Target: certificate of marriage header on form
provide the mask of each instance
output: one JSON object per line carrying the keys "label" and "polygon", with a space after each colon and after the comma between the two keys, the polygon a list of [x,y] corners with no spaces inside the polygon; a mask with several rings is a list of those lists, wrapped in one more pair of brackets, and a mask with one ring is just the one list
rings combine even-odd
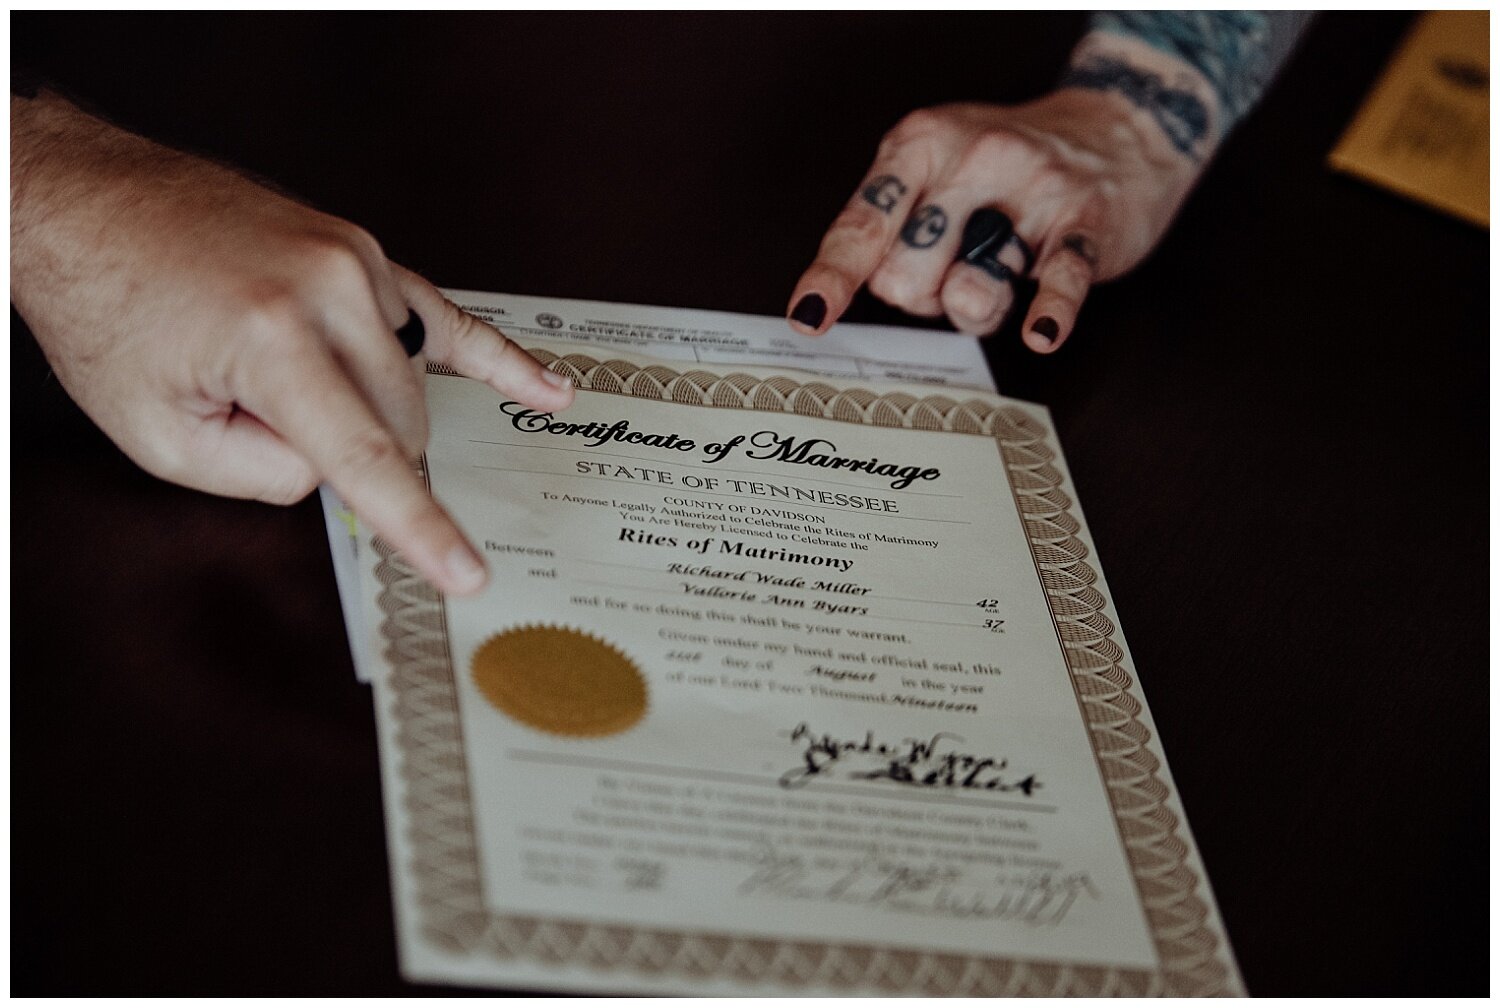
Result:
{"label": "certificate of marriage header on form", "polygon": [[[815,341],[791,331],[783,319],[725,312],[445,289],[444,293],[457,304],[517,339],[557,344],[557,353],[575,352],[595,356],[615,350],[673,361],[717,365],[792,367],[833,378],[907,382],[994,391],[996,387],[978,341],[962,335],[886,326],[840,324]],[[372,666],[363,625],[357,558],[359,539],[356,518],[326,485],[320,495],[357,678],[368,683]]]}

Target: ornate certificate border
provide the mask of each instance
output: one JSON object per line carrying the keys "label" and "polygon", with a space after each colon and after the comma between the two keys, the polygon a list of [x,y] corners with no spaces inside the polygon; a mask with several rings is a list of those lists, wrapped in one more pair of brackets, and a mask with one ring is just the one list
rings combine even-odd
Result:
{"label": "ornate certificate border", "polygon": [[1185,842],[1145,726],[1101,592],[1058,468],[1047,423],[1016,405],[838,387],[824,382],[671,368],[532,349],[538,358],[585,390],[712,407],[815,416],[857,424],[958,432],[993,437],[998,445],[1067,664],[1157,952],[1160,970],[883,949],[871,946],[766,939],[492,914],[484,904],[443,600],[380,540],[375,542],[385,656],[390,666],[418,916],[424,940],[446,951],[631,972],[635,981],[717,979],[910,995],[1008,996],[1113,995],[1196,996],[1237,993]]}

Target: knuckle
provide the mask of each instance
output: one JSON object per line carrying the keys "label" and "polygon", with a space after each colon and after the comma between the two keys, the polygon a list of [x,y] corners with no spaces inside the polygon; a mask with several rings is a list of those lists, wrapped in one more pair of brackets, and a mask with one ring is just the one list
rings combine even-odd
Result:
{"label": "knuckle", "polygon": [[453,335],[455,342],[467,346],[480,342],[490,332],[489,328],[478,318],[449,301],[444,300],[444,314],[449,330]]}
{"label": "knuckle", "polygon": [[219,461],[224,457],[215,426],[188,421],[181,417],[163,418],[131,430],[116,440],[128,456],[150,474],[168,482],[214,493],[224,491],[223,467]]}
{"label": "knuckle", "polygon": [[1072,174],[1064,168],[1054,163],[1048,163],[1039,168],[1033,176],[1031,190],[1036,197],[1047,199],[1055,199],[1069,192],[1075,186]]}
{"label": "knuckle", "polygon": [[152,439],[144,446],[134,445],[135,450],[127,452],[144,470],[163,480],[180,485],[194,485],[195,468],[190,453],[186,447],[173,438]]}
{"label": "knuckle", "polygon": [[1064,201],[1067,209],[1068,230],[1095,235],[1111,231],[1110,222],[1119,217],[1124,189],[1118,181],[1080,172],[1076,175],[1070,175],[1070,189]]}
{"label": "knuckle", "polygon": [[[504,336],[481,320],[448,301],[444,301],[444,326],[451,339],[453,351],[464,359],[467,366],[483,368],[497,366],[499,361],[508,355],[510,344]],[[477,376],[488,380],[491,374],[483,374]]]}
{"label": "knuckle", "polygon": [[262,311],[252,317],[225,359],[223,367],[227,384],[239,394],[251,396],[259,401],[284,402],[284,385],[291,377],[311,374],[323,363],[323,350],[310,335],[302,319],[282,311]]}
{"label": "knuckle", "polygon": [[404,452],[390,434],[379,428],[370,427],[362,430],[345,441],[335,454],[335,465],[340,473],[355,474],[384,470],[406,464]]}
{"label": "knuckle", "polygon": [[320,233],[303,237],[299,251],[300,266],[319,286],[340,290],[358,290],[369,286],[364,262],[354,244],[338,233]]}
{"label": "knuckle", "polygon": [[287,469],[275,476],[255,498],[262,502],[279,506],[289,506],[298,502],[306,497],[317,487],[318,479],[306,466]]}
{"label": "knuckle", "polygon": [[904,116],[886,135],[883,144],[888,143],[895,147],[930,137],[946,126],[947,120],[940,112],[930,108],[921,108],[913,111]]}
{"label": "knuckle", "polygon": [[353,251],[363,259],[379,262],[385,259],[384,250],[380,243],[372,234],[361,227],[347,222],[341,222],[343,226],[342,239]]}
{"label": "knuckle", "polygon": [[901,269],[883,265],[867,280],[868,289],[879,299],[894,306],[906,308],[912,307],[915,301],[916,285],[913,278]]}
{"label": "knuckle", "polygon": [[880,268],[867,279],[867,286],[870,292],[881,300],[889,304],[899,305],[898,285],[887,268]]}
{"label": "knuckle", "polygon": [[1075,234],[1066,236],[1061,240],[1046,269],[1038,278],[1047,289],[1072,291],[1086,289],[1098,269],[1100,260],[1096,249],[1087,237]]}
{"label": "knuckle", "polygon": [[944,309],[954,318],[977,323],[991,318],[1000,308],[1002,298],[997,291],[968,272],[959,272],[948,281],[943,292]]}
{"label": "knuckle", "polygon": [[872,207],[856,203],[845,208],[835,220],[829,231],[827,245],[835,247],[852,244],[858,245],[882,242],[887,226],[887,218]]}
{"label": "knuckle", "polygon": [[297,341],[307,318],[302,297],[291,284],[278,281],[261,281],[242,293],[240,312],[242,330],[253,347],[280,350]]}
{"label": "knuckle", "polygon": [[1014,163],[1017,159],[1028,157],[1032,154],[1031,144],[1025,138],[1007,129],[991,128],[973,138],[963,158],[964,166],[984,170],[991,170]]}
{"label": "knuckle", "polygon": [[1125,194],[1125,186],[1123,182],[1113,178],[1101,177],[1093,180],[1089,187],[1085,201],[1085,210],[1099,217],[1105,217],[1111,208],[1120,204]]}

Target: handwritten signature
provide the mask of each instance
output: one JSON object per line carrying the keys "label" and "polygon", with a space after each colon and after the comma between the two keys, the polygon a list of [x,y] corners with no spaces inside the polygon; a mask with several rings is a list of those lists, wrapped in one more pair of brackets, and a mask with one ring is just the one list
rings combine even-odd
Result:
{"label": "handwritten signature", "polygon": [[1018,792],[1028,797],[1043,786],[1034,772],[1018,779],[1009,769],[1008,760],[962,752],[955,747],[964,743],[963,737],[942,731],[926,739],[905,738],[896,743],[877,740],[871,730],[859,738],[845,739],[815,732],[804,722],[786,733],[793,745],[803,745],[802,762],[781,775],[778,782],[785,788],[799,788],[818,775],[832,775],[836,764],[857,764],[847,772],[846,779],[885,780],[908,786],[957,789],[976,789],[991,792]]}
{"label": "handwritten signature", "polygon": [[831,869],[809,865],[800,855],[782,852],[767,844],[758,854],[754,870],[737,888],[741,895],[761,894],[787,898],[870,907],[912,914],[970,920],[1005,920],[1035,927],[1055,927],[1062,923],[1081,898],[1098,899],[1099,895],[1086,872],[1063,873],[1035,872],[1017,876],[996,875],[983,880],[966,881],[961,870],[953,866],[908,864],[885,856],[869,855],[851,866]]}

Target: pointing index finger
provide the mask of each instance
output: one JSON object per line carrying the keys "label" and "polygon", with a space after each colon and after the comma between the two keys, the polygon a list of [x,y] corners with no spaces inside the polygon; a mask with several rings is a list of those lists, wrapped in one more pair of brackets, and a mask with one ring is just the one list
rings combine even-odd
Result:
{"label": "pointing index finger", "polygon": [[305,343],[262,369],[263,382],[243,396],[246,405],[303,455],[315,469],[375,531],[390,542],[441,591],[467,595],[482,587],[486,579],[483,563],[448,514],[426,492],[394,434],[384,426],[328,352],[316,344]]}

